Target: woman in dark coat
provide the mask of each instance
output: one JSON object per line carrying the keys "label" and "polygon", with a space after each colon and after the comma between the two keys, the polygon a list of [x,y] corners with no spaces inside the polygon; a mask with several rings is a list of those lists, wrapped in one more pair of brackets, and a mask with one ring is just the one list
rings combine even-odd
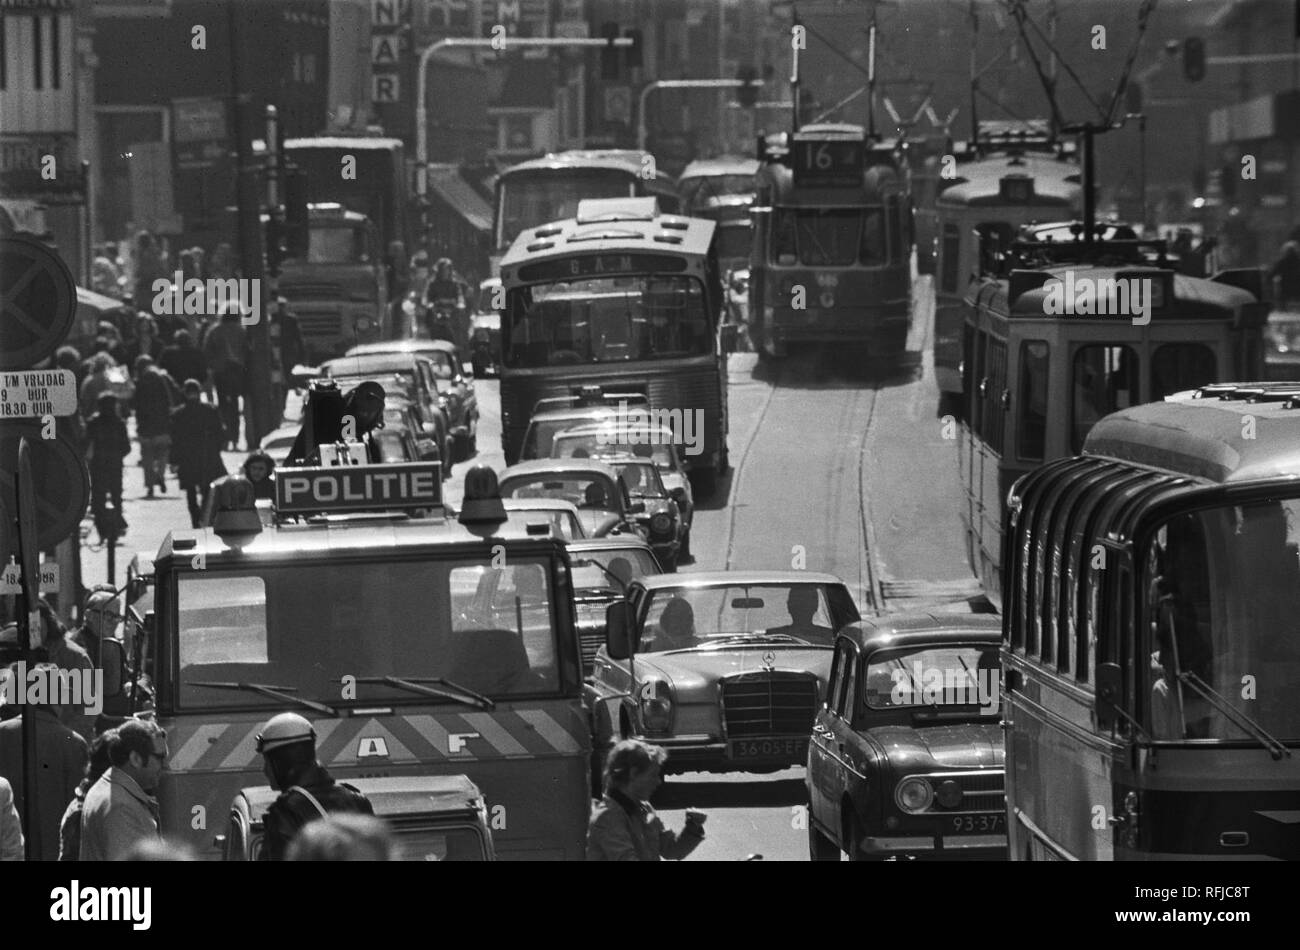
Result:
{"label": "woman in dark coat", "polygon": [[185,490],[193,527],[200,527],[211,488],[212,481],[227,474],[220,452],[227,440],[219,409],[200,400],[201,388],[197,379],[187,379],[183,386],[185,403],[171,412],[172,461],[177,465],[179,487]]}
{"label": "woman in dark coat", "polygon": [[122,509],[123,462],[130,453],[131,447],[126,425],[118,413],[118,399],[112,392],[103,392],[97,398],[97,412],[87,421],[86,432],[89,454],[89,471],[91,482],[91,508],[97,522],[104,512],[105,501],[110,498],[119,517]]}

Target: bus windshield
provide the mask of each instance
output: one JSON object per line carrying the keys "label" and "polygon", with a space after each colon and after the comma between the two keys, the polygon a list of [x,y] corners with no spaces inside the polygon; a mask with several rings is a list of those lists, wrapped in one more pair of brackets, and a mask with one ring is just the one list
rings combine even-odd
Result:
{"label": "bus windshield", "polygon": [[712,337],[703,285],[696,279],[684,276],[653,276],[640,275],[595,278],[530,285],[508,292],[502,342],[507,368],[526,368],[585,363],[605,363],[704,356],[712,351]]}
{"label": "bus windshield", "polygon": [[883,217],[879,209],[827,208],[777,208],[773,216],[772,263],[783,266],[849,266],[856,263],[877,264],[885,262],[885,250]]}
{"label": "bus windshield", "polygon": [[[460,686],[493,697],[555,692],[560,684],[548,565],[544,560],[512,559],[509,567],[492,568],[480,562],[363,560],[274,566],[238,571],[213,570],[178,577],[178,654],[181,707],[283,705],[283,701],[251,691],[202,687],[195,682],[231,681],[295,688],[297,697],[338,706],[343,676],[442,677]],[[356,702],[441,701],[381,685],[358,685]]]}
{"label": "bus windshield", "polygon": [[1242,726],[1245,719],[1282,742],[1300,740],[1300,499],[1288,499],[1199,510],[1174,517],[1157,532],[1145,556],[1144,611],[1150,661],[1143,670],[1146,726],[1155,740],[1208,739],[1250,741],[1255,732]]}
{"label": "bus windshield", "polygon": [[505,247],[524,230],[575,216],[579,201],[590,199],[633,197],[635,184],[630,174],[610,170],[575,169],[567,171],[505,177],[501,178],[497,235],[497,247]]}

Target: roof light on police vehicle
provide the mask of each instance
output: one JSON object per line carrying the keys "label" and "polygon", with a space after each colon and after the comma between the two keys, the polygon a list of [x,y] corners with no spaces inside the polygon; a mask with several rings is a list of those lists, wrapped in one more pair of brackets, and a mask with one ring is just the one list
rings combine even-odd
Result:
{"label": "roof light on police vehicle", "polygon": [[499,524],[508,520],[501,498],[496,472],[488,466],[481,465],[473,467],[466,475],[464,482],[465,492],[461,511],[458,519],[461,524]]}
{"label": "roof light on police vehicle", "polygon": [[237,550],[251,542],[262,530],[262,520],[257,510],[255,490],[251,482],[240,476],[232,476],[219,480],[213,488],[212,504],[213,508],[212,525],[213,530],[227,546]]}
{"label": "roof light on police vehicle", "polygon": [[934,800],[934,791],[928,780],[919,776],[910,776],[902,780],[896,788],[895,799],[901,810],[914,814],[923,812],[929,808]]}

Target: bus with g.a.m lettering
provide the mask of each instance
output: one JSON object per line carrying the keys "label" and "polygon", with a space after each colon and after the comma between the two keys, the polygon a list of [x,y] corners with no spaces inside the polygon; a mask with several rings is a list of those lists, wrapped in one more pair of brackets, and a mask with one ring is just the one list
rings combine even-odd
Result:
{"label": "bus with g.a.m lettering", "polygon": [[728,464],[727,440],[728,420],[725,353],[734,337],[735,325],[723,327],[724,299],[714,221],[661,214],[654,198],[583,200],[575,217],[523,231],[502,262],[501,276],[506,297],[501,326],[503,359],[500,388],[503,448],[508,465],[518,461],[528,423],[542,400],[580,397],[589,392],[617,392],[635,396],[653,412],[667,413],[676,423],[690,415],[702,437],[682,459],[700,495],[710,495]]}
{"label": "bus with g.a.m lettering", "polygon": [[285,710],[308,716],[316,729],[318,761],[337,778],[466,775],[485,795],[501,859],[582,859],[589,811],[590,734],[582,699],[582,668],[567,553],[548,523],[503,511],[492,470],[480,467],[466,474],[466,500],[458,519],[445,517],[436,462],[278,469],[276,499],[270,513],[244,508],[215,511],[212,528],[171,532],[130,594],[133,602],[152,597],[143,667],[155,683],[155,716],[168,733],[170,758],[158,792],[162,833],[186,839],[206,857],[218,857],[214,840],[239,789],[264,784],[255,738],[265,721]]}
{"label": "bus with g.a.m lettering", "polygon": [[1018,480],[1010,491],[1005,532],[1002,708],[1006,741],[1006,792],[1010,857],[1014,860],[1300,859],[1296,804],[1300,796],[1300,615],[1300,383],[1218,383],[1108,415],[1090,428],[1081,454],[1052,461]]}

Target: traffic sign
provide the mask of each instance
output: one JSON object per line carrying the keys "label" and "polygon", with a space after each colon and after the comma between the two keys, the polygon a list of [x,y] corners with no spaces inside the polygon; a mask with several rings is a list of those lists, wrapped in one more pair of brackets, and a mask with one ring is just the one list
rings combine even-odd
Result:
{"label": "traffic sign", "polygon": [[[89,477],[80,454],[71,441],[61,434],[52,439],[42,439],[42,425],[31,422],[14,422],[0,428],[0,495],[8,512],[18,511],[21,517],[25,508],[33,517],[37,551],[46,550],[56,545],[77,529],[85,512],[89,496]],[[27,438],[31,459],[32,505],[18,505],[16,481],[19,445],[23,437]],[[7,563],[10,555],[16,553],[16,540],[8,522],[0,526],[0,564]]]}
{"label": "traffic sign", "polygon": [[[0,594],[7,595],[14,595],[21,592],[21,569],[12,559],[0,572]],[[58,562],[47,561],[40,564],[40,579],[39,588],[41,593],[59,593],[60,574]]]}
{"label": "traffic sign", "polygon": [[75,376],[70,370],[30,370],[20,371],[0,372],[0,419],[41,418],[47,415],[61,417],[73,415],[77,409],[77,394]]}
{"label": "traffic sign", "polygon": [[67,265],[59,255],[46,245],[30,237],[20,236],[0,239],[0,370],[27,368],[50,356],[63,342],[73,325],[76,311],[76,285]]}

